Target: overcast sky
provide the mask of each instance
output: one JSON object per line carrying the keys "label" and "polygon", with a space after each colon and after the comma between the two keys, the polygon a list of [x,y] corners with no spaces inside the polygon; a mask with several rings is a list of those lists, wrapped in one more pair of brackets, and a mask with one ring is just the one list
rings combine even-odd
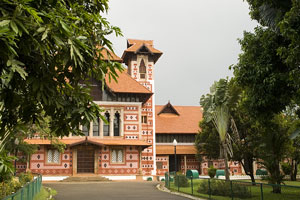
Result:
{"label": "overcast sky", "polygon": [[237,39],[242,37],[244,30],[251,31],[258,24],[254,21],[250,21],[248,4],[242,0],[186,0],[182,1],[176,0],[109,0],[110,9],[107,17],[112,24],[121,28],[124,36],[119,38],[111,37],[110,38],[114,45],[115,52],[121,57],[123,52],[126,48],[126,39],[135,39],[154,40],[154,47],[163,52],[163,54],[155,65],[155,95],[157,105],[166,104],[169,100],[174,105],[199,105],[199,100],[202,95],[208,93],[210,87],[215,80],[232,76],[232,72],[227,68],[231,65],[236,63],[240,50],[240,46]]}

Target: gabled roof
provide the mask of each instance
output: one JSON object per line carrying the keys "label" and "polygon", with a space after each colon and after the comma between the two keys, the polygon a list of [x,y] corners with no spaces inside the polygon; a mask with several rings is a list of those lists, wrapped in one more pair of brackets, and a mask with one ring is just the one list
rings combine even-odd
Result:
{"label": "gabled roof", "polygon": [[123,61],[126,61],[128,56],[131,54],[135,54],[139,53],[141,49],[147,49],[147,52],[140,52],[143,53],[150,53],[148,54],[154,55],[154,63],[157,61],[162,54],[162,52],[158,50],[153,47],[153,41],[151,40],[142,40],[132,39],[128,39],[127,42],[127,48],[124,52],[122,56]]}
{"label": "gabled roof", "polygon": [[127,72],[127,70],[122,71],[124,72],[117,71],[117,73],[119,77],[117,77],[117,82],[113,80],[110,80],[109,82],[109,77],[107,76],[105,77],[105,81],[107,86],[112,92],[119,93],[128,93],[147,94],[152,95],[153,93],[145,87],[132,78]]}
{"label": "gabled roof", "polygon": [[179,114],[176,110],[169,101],[168,104],[165,105],[158,114],[159,115],[163,113],[168,113],[172,114],[179,115]]}
{"label": "gabled roof", "polygon": [[202,111],[200,106],[172,106],[178,113],[178,115],[173,113],[167,113],[161,112],[168,104],[164,106],[158,104],[155,108],[156,116],[156,126],[155,130],[157,134],[163,133],[170,134],[197,134],[199,130],[199,123],[202,119]]}

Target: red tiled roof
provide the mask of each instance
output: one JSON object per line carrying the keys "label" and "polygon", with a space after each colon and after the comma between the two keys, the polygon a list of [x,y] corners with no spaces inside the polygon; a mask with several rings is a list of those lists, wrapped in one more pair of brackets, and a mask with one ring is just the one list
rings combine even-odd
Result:
{"label": "red tiled roof", "polygon": [[126,69],[125,71],[121,72],[117,71],[119,77],[117,78],[117,82],[113,80],[109,81],[109,79],[107,75],[105,79],[106,81],[106,83],[110,90],[116,93],[136,93],[151,94],[153,93],[135,80],[128,74],[127,73]]}
{"label": "red tiled roof", "polygon": [[[151,146],[151,145],[144,141],[140,140],[135,140],[115,139],[100,139],[87,137],[89,138],[85,139],[87,138],[65,139],[58,139],[63,143],[69,145],[75,145],[80,144],[86,142],[84,141],[99,145],[116,146],[142,146],[146,147]],[[40,144],[49,145],[51,144],[51,140],[43,139],[25,139],[24,141],[28,143],[29,144]]]}
{"label": "red tiled roof", "polygon": [[104,60],[109,60],[113,61],[122,62],[122,59],[119,57],[117,55],[106,48],[104,47],[99,46],[96,48],[100,49],[100,52],[102,56],[103,61]]}
{"label": "red tiled roof", "polygon": [[202,114],[201,107],[199,106],[173,106],[176,111],[177,111],[179,115],[171,113],[159,113],[166,106],[158,105],[155,107],[156,117],[156,127],[155,129],[156,133],[168,133],[170,134],[175,133],[173,134],[180,133],[186,133],[190,134],[194,133],[198,133],[199,127],[199,123],[202,119]]}
{"label": "red tiled roof", "polygon": [[[29,144],[41,144],[48,145],[52,144],[51,140],[45,139],[25,139],[24,141]],[[81,139],[59,139],[59,141],[63,143],[69,145],[67,144],[72,144],[80,141],[84,141],[84,138],[79,138]]]}
{"label": "red tiled roof", "polygon": [[142,47],[145,47],[150,53],[155,55],[154,58],[154,63],[157,61],[162,54],[162,52],[158,50],[153,47],[153,41],[151,40],[142,40],[132,39],[128,39],[127,41],[128,45],[127,45],[128,47],[124,52],[122,56],[123,61],[125,62],[128,54],[132,53],[136,54]]}
{"label": "red tiled roof", "polygon": [[153,46],[153,40],[144,40],[132,39],[128,39],[127,41],[129,46],[130,46],[137,43],[145,43],[149,45]]}
{"label": "red tiled roof", "polygon": [[[172,145],[156,145],[156,154],[159,155],[163,155],[174,154],[174,146]],[[177,145],[176,148],[176,154],[196,154],[196,150],[194,146],[192,145]]]}

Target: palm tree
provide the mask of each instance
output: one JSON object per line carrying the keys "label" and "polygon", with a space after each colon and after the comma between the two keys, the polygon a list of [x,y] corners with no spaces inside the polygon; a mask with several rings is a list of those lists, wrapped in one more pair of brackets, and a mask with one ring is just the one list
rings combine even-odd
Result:
{"label": "palm tree", "polygon": [[205,96],[201,97],[200,103],[203,108],[204,112],[204,120],[212,121],[219,134],[222,152],[225,164],[225,174],[226,180],[230,180],[229,179],[228,154],[231,152],[229,146],[229,135],[227,131],[228,130],[230,114],[229,115],[228,102],[229,99],[228,94],[228,81],[225,79],[221,79],[212,85],[210,89],[210,93]]}

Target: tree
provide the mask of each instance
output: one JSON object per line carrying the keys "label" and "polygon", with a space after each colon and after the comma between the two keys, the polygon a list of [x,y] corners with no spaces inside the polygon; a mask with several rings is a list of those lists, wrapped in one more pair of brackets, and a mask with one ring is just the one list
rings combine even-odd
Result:
{"label": "tree", "polygon": [[225,164],[225,174],[226,180],[229,180],[228,154],[231,151],[228,147],[228,134],[227,132],[229,123],[229,119],[230,115],[229,116],[228,101],[229,97],[228,96],[228,83],[226,79],[221,79],[212,85],[210,89],[210,93],[205,96],[203,95],[200,100],[200,103],[203,108],[204,112],[203,111],[204,119],[208,121],[208,122],[212,121],[219,135],[222,151],[223,156]]}
{"label": "tree", "polygon": [[0,125],[0,137],[1,141],[9,132],[10,136],[17,125],[39,124],[42,120],[40,113],[51,118],[50,126],[51,132],[57,136],[64,136],[70,133],[80,134],[79,124],[87,125],[91,121],[97,117],[101,117],[101,109],[93,102],[89,92],[89,88],[78,83],[83,80],[93,78],[104,83],[104,78],[107,74],[112,80],[117,78],[116,70],[121,70],[121,64],[111,60],[108,52],[108,58],[104,59],[102,52],[108,49],[112,51],[112,44],[106,37],[111,34],[121,35],[120,29],[109,24],[109,22],[101,15],[108,10],[108,0],[58,0],[54,1],[6,0],[0,2],[0,91],[0,114],[1,118]]}
{"label": "tree", "polygon": [[300,128],[299,130],[300,124],[300,120],[296,112],[298,111],[297,105],[293,104],[289,105],[284,113],[284,115],[287,121],[289,129],[288,128],[288,133],[289,137],[292,141],[292,145],[291,154],[287,157],[289,157],[291,167],[291,171],[290,176],[292,181],[296,181],[296,178],[298,170],[298,166],[300,162],[300,135],[299,137]]}
{"label": "tree", "polygon": [[[269,173],[269,177],[268,179],[271,184],[281,184],[283,180],[284,176],[280,170],[280,163],[289,157],[291,150],[291,141],[289,137],[288,131],[289,127],[284,115],[282,114],[278,114],[272,119],[267,123],[261,124],[263,130],[261,136],[261,144],[259,150],[259,157],[261,160],[261,164],[267,169]],[[273,190],[274,193],[281,193],[281,187],[274,185]]]}
{"label": "tree", "polygon": [[[244,169],[245,173],[250,176],[253,183],[255,182],[254,175],[253,167],[253,163],[256,157],[256,152],[258,147],[260,143],[259,138],[259,131],[257,126],[255,126],[255,121],[247,111],[245,108],[246,104],[245,105],[246,100],[243,92],[239,86],[236,83],[235,79],[231,79],[228,83],[227,93],[228,95],[227,104],[229,108],[229,112],[231,117],[230,124],[230,128],[228,129],[228,133],[230,136],[233,148],[233,153],[231,159],[240,163]],[[200,123],[200,128],[201,132],[196,136],[196,140],[195,142],[198,154],[199,155],[206,155],[210,159],[214,159],[219,158],[219,151],[220,141],[218,133],[214,127],[213,123],[211,121],[203,120]]]}
{"label": "tree", "polygon": [[[299,106],[300,94],[299,68],[300,62],[300,41],[299,37],[300,33],[300,19],[299,15],[300,7],[300,2],[297,0],[282,1],[278,0],[273,1],[265,0],[247,0],[249,4],[251,17],[259,22],[261,26],[256,27],[253,33],[245,32],[243,39],[239,40],[242,50],[237,64],[233,67],[235,78],[244,91],[248,106],[247,109],[252,116],[257,119],[257,123],[260,128],[261,137],[260,156],[265,166],[268,170],[270,174],[270,182],[280,184],[282,180],[282,175],[280,172],[280,161],[288,156],[287,154],[291,152],[291,142],[288,137],[288,128],[285,117],[284,112],[287,106],[294,102]],[[280,187],[273,187],[273,192],[280,193]],[[296,107],[298,115],[300,114],[299,107]]]}
{"label": "tree", "polygon": [[216,159],[220,158],[220,140],[219,135],[212,122],[209,122],[205,120],[202,120],[199,124],[200,130],[195,139],[195,146],[197,150],[197,157],[202,161],[201,157],[204,156],[209,160]]}

